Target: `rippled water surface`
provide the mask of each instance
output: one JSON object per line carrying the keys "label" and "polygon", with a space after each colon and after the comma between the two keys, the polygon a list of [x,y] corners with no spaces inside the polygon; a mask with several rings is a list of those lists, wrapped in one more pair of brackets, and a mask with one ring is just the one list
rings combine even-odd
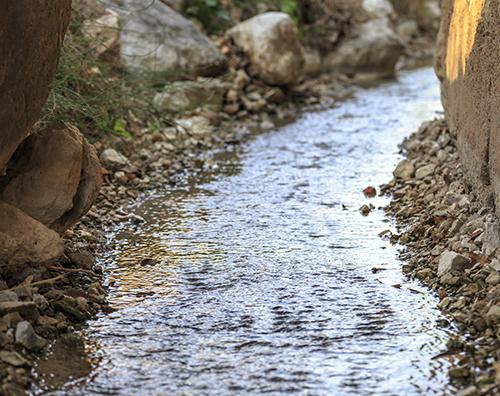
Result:
{"label": "rippled water surface", "polygon": [[[305,115],[293,124],[260,136],[234,151],[217,154],[218,171],[200,175],[183,186],[161,190],[140,202],[134,210],[148,222],[119,232],[109,242],[117,245],[106,261],[111,286],[110,303],[118,310],[91,323],[88,333],[99,346],[101,361],[89,378],[59,392],[70,395],[245,395],[254,394],[353,395],[419,395],[442,394],[446,391],[445,362],[430,359],[444,349],[445,332],[437,327],[436,299],[426,292],[419,293],[401,277],[397,250],[377,234],[392,226],[379,208],[364,218],[357,209],[369,201],[361,192],[367,186],[387,182],[399,158],[397,145],[423,121],[432,118],[440,108],[437,80],[430,68],[402,74],[397,81],[366,90],[359,89],[356,97],[331,110]],[[370,201],[378,208],[387,202],[385,197]],[[373,267],[387,268],[374,274]]]}

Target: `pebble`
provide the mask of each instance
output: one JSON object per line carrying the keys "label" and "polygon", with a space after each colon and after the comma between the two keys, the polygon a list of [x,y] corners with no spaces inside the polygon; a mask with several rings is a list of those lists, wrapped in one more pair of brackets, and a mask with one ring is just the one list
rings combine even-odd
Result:
{"label": "pebble", "polygon": [[17,324],[15,335],[15,341],[19,344],[30,350],[37,351],[43,348],[48,343],[45,339],[37,335],[34,330],[30,322],[26,321],[22,321]]}

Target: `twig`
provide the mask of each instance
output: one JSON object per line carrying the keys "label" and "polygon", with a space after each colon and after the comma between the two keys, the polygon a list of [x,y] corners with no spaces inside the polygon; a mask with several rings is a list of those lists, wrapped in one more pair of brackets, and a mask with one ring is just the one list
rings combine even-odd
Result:
{"label": "twig", "polygon": [[26,286],[37,286],[50,283],[54,283],[57,281],[62,279],[66,277],[66,273],[55,277],[31,283],[28,285],[19,285],[12,288],[8,289],[8,291],[12,291]]}
{"label": "twig", "polygon": [[95,276],[99,276],[94,272],[89,270],[81,269],[74,269],[61,267],[51,266],[46,266],[47,269],[57,271],[72,273],[84,273]]}

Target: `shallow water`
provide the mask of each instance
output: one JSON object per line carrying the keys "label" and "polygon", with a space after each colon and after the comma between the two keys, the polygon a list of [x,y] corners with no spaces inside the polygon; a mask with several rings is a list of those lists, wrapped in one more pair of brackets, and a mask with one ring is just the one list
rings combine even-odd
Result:
{"label": "shallow water", "polygon": [[[398,80],[370,89],[359,89],[355,97],[330,110],[307,114],[292,124],[260,136],[238,148],[214,156],[218,171],[202,173],[180,186],[164,189],[140,201],[133,210],[148,221],[144,225],[123,229],[110,237],[111,254],[105,261],[110,285],[110,302],[118,310],[91,323],[87,333],[99,347],[96,353],[101,360],[90,376],[69,385],[54,394],[75,395],[217,395],[278,394],[331,395],[426,395],[451,393],[446,376],[447,361],[430,359],[444,349],[447,333],[436,324],[440,317],[435,296],[402,278],[397,249],[377,234],[393,226],[379,208],[364,218],[357,209],[365,203],[373,203],[377,208],[387,203],[387,198],[366,199],[361,192],[367,186],[387,182],[399,158],[397,144],[440,109],[438,85],[431,68],[403,73]],[[374,273],[373,267],[386,268]]]}

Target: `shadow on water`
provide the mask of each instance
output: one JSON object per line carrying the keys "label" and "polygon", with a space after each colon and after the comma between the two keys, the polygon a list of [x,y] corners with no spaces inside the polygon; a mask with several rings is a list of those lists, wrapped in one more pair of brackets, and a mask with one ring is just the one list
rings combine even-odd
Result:
{"label": "shadow on water", "polygon": [[[397,249],[379,237],[378,232],[394,227],[380,208],[388,202],[383,196],[368,201],[361,192],[367,186],[387,182],[399,157],[397,146],[406,135],[441,110],[437,83],[431,68],[403,73],[398,80],[370,89],[360,89],[355,97],[330,110],[309,114],[275,132],[261,135],[241,147],[215,154],[216,171],[202,173],[174,188],[166,188],[143,198],[131,209],[147,221],[139,226],[128,226],[110,235],[110,254],[104,259],[110,290],[110,301],[116,311],[92,321],[86,333],[100,347],[91,355],[100,358],[90,377],[48,393],[70,395],[141,395],[206,394],[423,395],[451,393],[446,376],[447,361],[430,359],[443,350],[448,333],[436,324],[441,319],[434,296],[402,277]],[[378,207],[367,217],[361,216],[357,208],[368,202]]]}

